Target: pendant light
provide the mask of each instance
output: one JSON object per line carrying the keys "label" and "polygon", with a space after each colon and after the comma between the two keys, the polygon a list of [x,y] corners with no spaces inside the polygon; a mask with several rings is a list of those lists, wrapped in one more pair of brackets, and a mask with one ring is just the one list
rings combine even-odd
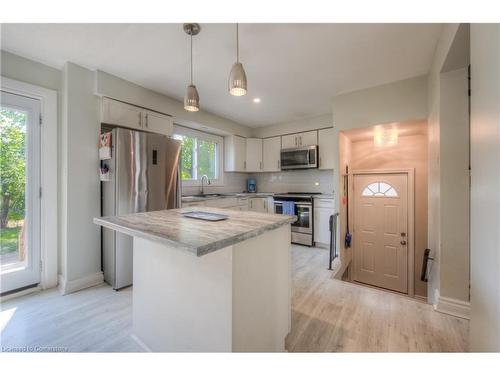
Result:
{"label": "pendant light", "polygon": [[184,30],[190,37],[190,83],[187,87],[186,93],[184,99],[184,109],[188,111],[193,112],[199,111],[199,97],[198,92],[196,87],[193,83],[193,64],[192,53],[193,49],[192,46],[192,42],[193,36],[198,34],[200,32],[200,28],[199,24],[193,23],[187,23],[182,26]]}
{"label": "pendant light", "polygon": [[238,24],[236,24],[236,54],[237,60],[233,65],[230,73],[229,80],[229,93],[234,96],[244,96],[247,92],[247,81],[246,74],[244,70],[243,66],[239,61],[239,35]]}

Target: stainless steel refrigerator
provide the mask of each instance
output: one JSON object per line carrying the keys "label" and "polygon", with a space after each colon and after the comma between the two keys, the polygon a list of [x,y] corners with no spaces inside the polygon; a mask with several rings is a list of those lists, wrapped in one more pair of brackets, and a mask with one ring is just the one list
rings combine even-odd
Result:
{"label": "stainless steel refrigerator", "polygon": [[[104,161],[108,166],[110,174],[110,180],[102,183],[102,216],[111,216],[150,211],[176,208],[180,207],[181,197],[181,188],[179,168],[181,146],[180,142],[165,136],[118,128],[114,128],[112,132],[112,150],[111,159]],[[116,290],[132,285],[133,266],[132,237],[107,229],[103,229],[102,238],[103,263],[104,279]]]}

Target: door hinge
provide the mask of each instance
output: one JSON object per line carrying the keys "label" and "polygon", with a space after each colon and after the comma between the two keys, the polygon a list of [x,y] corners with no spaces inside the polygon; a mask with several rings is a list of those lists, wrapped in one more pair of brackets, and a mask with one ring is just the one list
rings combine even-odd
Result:
{"label": "door hinge", "polygon": [[43,270],[43,263],[41,259],[39,264],[40,270],[41,273]]}
{"label": "door hinge", "polygon": [[41,200],[42,196],[42,187],[40,187],[39,190],[39,197]]}
{"label": "door hinge", "polygon": [[42,126],[43,120],[42,116],[40,113],[39,120],[39,125]]}

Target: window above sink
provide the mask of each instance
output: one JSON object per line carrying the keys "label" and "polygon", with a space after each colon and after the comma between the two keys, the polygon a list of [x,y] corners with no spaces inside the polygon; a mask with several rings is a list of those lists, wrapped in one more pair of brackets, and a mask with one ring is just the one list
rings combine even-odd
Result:
{"label": "window above sink", "polygon": [[[223,145],[223,138],[215,135],[196,130],[191,129],[176,125],[174,128],[173,138],[182,141],[181,164],[181,177],[183,186],[197,186],[201,185],[201,179],[203,175],[207,175],[210,180],[210,186],[219,186],[223,185],[222,149]],[[203,195],[206,196],[217,196],[215,195]]]}

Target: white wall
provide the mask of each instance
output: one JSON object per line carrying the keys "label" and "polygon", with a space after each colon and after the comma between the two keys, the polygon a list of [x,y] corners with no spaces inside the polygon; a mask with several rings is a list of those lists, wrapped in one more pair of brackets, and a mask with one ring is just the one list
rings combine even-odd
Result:
{"label": "white wall", "polygon": [[440,167],[439,171],[440,177],[440,220],[439,224],[440,228],[440,296],[465,302],[469,302],[469,149],[468,78],[467,68],[441,73],[440,94]]}
{"label": "white wall", "polygon": [[[428,301],[436,306],[437,310],[446,311],[450,306],[454,309],[458,307],[464,316],[469,314],[469,204],[468,160],[469,152],[467,86],[467,73],[465,68],[468,63],[468,30],[467,25],[447,24],[444,28],[436,49],[428,81],[429,124],[428,143],[429,180],[428,193],[428,246],[434,259],[429,265]],[[457,70],[448,72],[444,70],[450,66]]]}
{"label": "white wall", "polygon": [[61,246],[62,262],[60,282],[60,287],[63,293],[70,291],[68,285],[75,285],[88,286],[102,282],[100,240],[100,228],[93,223],[93,218],[100,216],[100,183],[98,169],[99,162],[97,144],[97,140],[100,133],[99,110],[98,97],[94,95],[94,76],[93,72],[72,63],[66,63],[62,72],[63,82],[62,89],[63,107],[62,111],[61,156],[61,222],[62,236]]}
{"label": "white wall", "polygon": [[436,303],[435,297],[440,288],[440,222],[440,128],[439,124],[440,112],[440,74],[450,49],[459,26],[458,24],[447,24],[444,28],[434,54],[433,61],[428,78],[428,108],[429,112],[428,119],[428,162],[429,168],[428,185],[428,204],[429,208],[428,217],[428,246],[432,251],[431,256],[435,259],[429,264],[428,301],[431,303]]}
{"label": "white wall", "polygon": [[471,198],[471,297],[470,346],[471,351],[500,351],[500,190],[500,28],[499,24],[471,24],[471,76],[472,80],[471,95],[471,157],[472,175]]}
{"label": "white wall", "polygon": [[45,65],[16,55],[1,49],[1,75],[7,77],[43,87],[59,91],[61,82],[61,72],[57,69]]}

